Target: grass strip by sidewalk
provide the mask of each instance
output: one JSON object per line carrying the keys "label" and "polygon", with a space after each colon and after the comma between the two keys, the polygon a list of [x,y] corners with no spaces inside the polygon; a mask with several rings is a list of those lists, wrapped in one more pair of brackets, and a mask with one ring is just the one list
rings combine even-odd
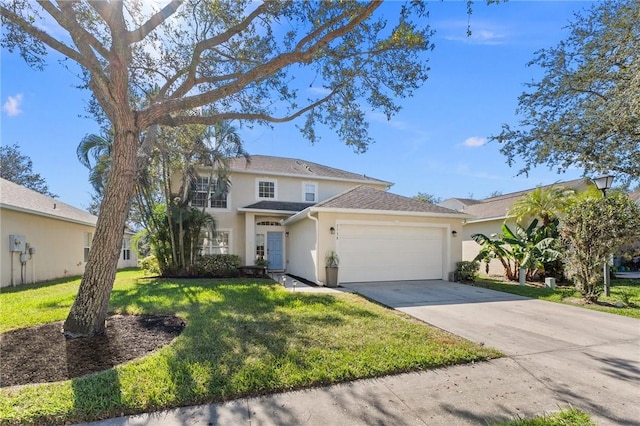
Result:
{"label": "grass strip by sidewalk", "polygon": [[589,414],[572,407],[549,415],[535,417],[530,419],[523,419],[519,418],[503,423],[494,424],[491,426],[594,426],[595,424],[589,415]]}
{"label": "grass strip by sidewalk", "polygon": [[[217,280],[141,279],[138,271],[126,271],[118,274],[111,300],[111,311],[123,313],[150,313],[177,314],[186,320],[187,328],[173,343],[150,355],[103,372],[67,381],[0,389],[0,423],[44,424],[86,421],[301,388],[482,360],[500,356],[500,352],[480,346],[424,324],[405,315],[382,307],[353,294],[332,295],[289,292],[270,280]],[[0,331],[64,319],[77,291],[78,279],[50,285],[38,285],[0,293]]]}
{"label": "grass strip by sidewalk", "polygon": [[[599,299],[600,304],[584,304],[581,294],[572,287],[558,287],[554,289],[528,284],[522,287],[516,282],[507,282],[480,276],[473,285],[479,286],[495,290],[543,300],[566,304],[635,318],[640,318],[640,281],[627,279],[613,279],[609,298],[601,295]],[[623,302],[624,307],[614,307],[617,302]]]}

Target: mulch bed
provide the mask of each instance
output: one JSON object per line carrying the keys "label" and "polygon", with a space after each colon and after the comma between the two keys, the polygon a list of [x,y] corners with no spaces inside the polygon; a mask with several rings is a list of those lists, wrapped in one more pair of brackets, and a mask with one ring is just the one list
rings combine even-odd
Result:
{"label": "mulch bed", "polygon": [[105,335],[89,338],[66,339],[62,333],[62,321],[35,327],[16,330],[0,335],[0,387],[67,380],[73,378],[109,369],[117,365],[146,355],[169,343],[182,332],[186,323],[179,317],[167,315],[113,315],[108,318]]}

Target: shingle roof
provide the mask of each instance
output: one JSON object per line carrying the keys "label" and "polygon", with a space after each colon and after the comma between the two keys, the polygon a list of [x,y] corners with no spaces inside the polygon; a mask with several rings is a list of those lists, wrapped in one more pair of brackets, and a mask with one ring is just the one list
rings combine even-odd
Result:
{"label": "shingle roof", "polygon": [[630,199],[634,201],[639,204],[640,204],[640,191],[637,191],[629,194]]}
{"label": "shingle roof", "polygon": [[0,207],[12,210],[22,211],[37,215],[52,217],[62,220],[81,223],[95,226],[97,220],[97,216],[37,192],[4,179],[0,179]]}
{"label": "shingle roof", "polygon": [[303,210],[314,205],[314,203],[288,202],[274,201],[261,201],[244,207],[244,209],[270,210],[281,211],[294,212],[298,212]]}
{"label": "shingle roof", "polygon": [[371,210],[402,212],[409,212],[428,213],[460,215],[460,212],[422,201],[417,200],[367,186],[360,185],[322,202],[315,205],[318,208],[329,208]]}
{"label": "shingle roof", "polygon": [[385,184],[390,185],[391,183],[386,181],[338,169],[299,159],[259,155],[251,155],[248,162],[244,157],[231,159],[231,169],[235,171],[240,171],[261,172],[271,174],[303,176],[311,178],[317,177],[339,179],[344,180]]}
{"label": "shingle roof", "polygon": [[[465,207],[464,212],[474,217],[473,220],[489,219],[496,218],[505,218],[508,212],[516,201],[534,189],[525,190],[484,199],[477,203]],[[542,186],[546,188],[557,186],[563,187],[569,189],[576,189],[585,184],[585,179],[582,178],[565,182],[560,182],[550,185]]]}

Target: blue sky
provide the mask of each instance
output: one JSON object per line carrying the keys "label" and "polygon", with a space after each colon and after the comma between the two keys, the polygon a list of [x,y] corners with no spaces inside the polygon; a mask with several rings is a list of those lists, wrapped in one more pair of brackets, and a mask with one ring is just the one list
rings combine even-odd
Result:
{"label": "blue sky", "polygon": [[[441,197],[485,197],[496,191],[506,193],[579,177],[582,170],[571,170],[562,174],[542,166],[534,170],[527,176],[516,176],[519,167],[509,168],[496,143],[485,143],[488,136],[498,134],[503,123],[517,124],[515,113],[518,95],[524,90],[523,84],[540,78],[541,70],[527,65],[536,50],[553,46],[568,36],[567,24],[572,20],[573,12],[587,8],[591,3],[572,1],[516,1],[488,6],[478,1],[470,18],[466,13],[466,3],[461,1],[432,2],[428,4],[430,24],[435,31],[435,50],[425,54],[431,68],[428,82],[410,98],[401,100],[402,111],[390,121],[375,112],[369,113],[370,131],[376,141],[365,154],[356,154],[342,143],[330,129],[321,129],[322,140],[313,146],[300,135],[295,125],[300,123],[275,124],[273,128],[240,128],[248,153],[299,158],[393,182],[392,192],[411,197],[421,192]],[[76,159],[75,148],[85,134],[98,132],[98,126],[84,113],[89,94],[74,87],[79,83],[73,73],[58,64],[56,55],[50,55],[49,64],[43,73],[30,69],[17,54],[10,54],[3,50],[1,58],[1,139],[3,145],[19,143],[22,153],[32,158],[34,170],[45,178],[51,191],[62,201],[84,209],[89,205],[91,188],[87,181],[88,171]],[[472,37],[466,37],[467,24],[471,25]]]}

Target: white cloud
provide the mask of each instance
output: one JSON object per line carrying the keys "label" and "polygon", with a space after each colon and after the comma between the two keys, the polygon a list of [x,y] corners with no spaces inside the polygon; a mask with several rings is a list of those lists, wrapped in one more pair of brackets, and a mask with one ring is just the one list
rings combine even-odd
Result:
{"label": "white cloud", "polygon": [[2,105],[2,110],[6,112],[8,116],[16,116],[22,113],[22,111],[20,108],[23,99],[23,95],[20,93],[14,96],[9,96],[6,102]]}
{"label": "white cloud", "polygon": [[464,146],[469,147],[479,147],[485,145],[487,141],[487,139],[483,137],[476,136],[472,136],[472,137],[467,138],[463,143]]}
{"label": "white cloud", "polygon": [[[488,45],[497,45],[504,44],[507,40],[509,32],[495,24],[487,22],[471,22],[470,27],[468,22],[458,21],[448,21],[440,23],[443,33],[443,38],[447,40],[461,42],[469,44]],[[467,29],[471,29],[471,35],[467,36]]]}
{"label": "white cloud", "polygon": [[313,94],[326,96],[327,95],[331,93],[331,89],[323,87],[322,87],[313,86],[308,88],[308,91]]}

